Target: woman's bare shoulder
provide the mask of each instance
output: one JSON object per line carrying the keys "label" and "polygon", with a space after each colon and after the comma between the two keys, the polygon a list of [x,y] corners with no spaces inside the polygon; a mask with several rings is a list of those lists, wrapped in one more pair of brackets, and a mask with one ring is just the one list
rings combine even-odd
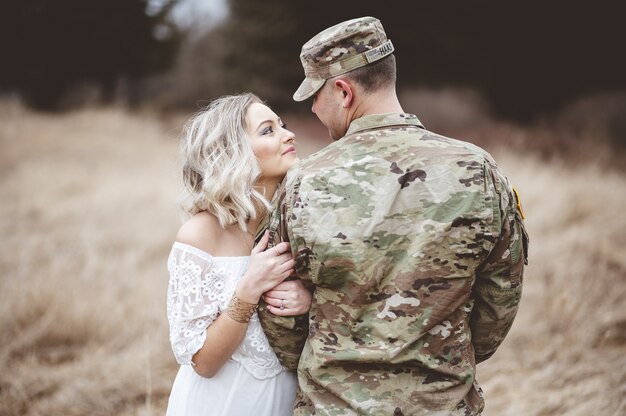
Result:
{"label": "woman's bare shoulder", "polygon": [[195,247],[211,254],[216,255],[219,251],[219,242],[226,231],[221,227],[217,218],[213,215],[207,212],[201,212],[194,215],[183,224],[176,235],[176,241],[188,245]]}

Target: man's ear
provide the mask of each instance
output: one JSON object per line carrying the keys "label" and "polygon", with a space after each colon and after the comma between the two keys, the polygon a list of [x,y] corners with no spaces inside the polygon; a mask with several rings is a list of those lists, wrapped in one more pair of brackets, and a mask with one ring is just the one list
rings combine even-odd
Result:
{"label": "man's ear", "polygon": [[351,107],[354,97],[354,91],[355,93],[354,87],[349,80],[343,79],[338,79],[334,81],[334,85],[337,93],[341,94],[341,102],[343,108],[347,108]]}

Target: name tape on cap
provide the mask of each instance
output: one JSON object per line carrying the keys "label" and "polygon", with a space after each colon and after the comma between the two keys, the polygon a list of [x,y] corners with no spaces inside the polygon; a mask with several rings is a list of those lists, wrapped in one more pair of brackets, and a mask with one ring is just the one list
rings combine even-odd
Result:
{"label": "name tape on cap", "polygon": [[365,57],[368,63],[371,63],[380,59],[394,52],[394,48],[390,40],[381,45],[365,53]]}

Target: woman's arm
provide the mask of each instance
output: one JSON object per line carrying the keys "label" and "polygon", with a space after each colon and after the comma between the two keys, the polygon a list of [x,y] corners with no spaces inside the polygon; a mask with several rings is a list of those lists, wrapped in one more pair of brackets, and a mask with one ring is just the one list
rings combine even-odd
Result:
{"label": "woman's arm", "polygon": [[[278,284],[293,273],[293,262],[287,242],[277,248],[280,255],[273,249],[265,251],[268,240],[267,232],[251,253],[248,269],[240,280],[227,312],[220,315],[206,330],[206,340],[198,352],[193,355],[192,361],[195,365],[195,372],[204,377],[212,377],[217,373],[233,354],[244,338],[248,324],[247,320],[254,311],[253,305],[257,304],[262,294]],[[249,313],[244,312],[244,322],[240,322],[242,314],[233,310],[236,302],[245,307]]]}
{"label": "woman's arm", "polygon": [[192,357],[192,361],[195,371],[201,376],[208,378],[213,377],[229,359],[242,341],[245,335],[249,323],[244,323],[238,322],[229,317],[227,313],[223,313],[206,329],[206,339],[201,349]]}

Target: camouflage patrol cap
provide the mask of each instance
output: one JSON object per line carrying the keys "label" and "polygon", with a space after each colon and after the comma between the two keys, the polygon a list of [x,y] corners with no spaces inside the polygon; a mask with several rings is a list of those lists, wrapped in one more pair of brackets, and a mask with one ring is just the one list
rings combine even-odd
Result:
{"label": "camouflage patrol cap", "polygon": [[391,41],[387,39],[386,34],[380,21],[372,17],[363,17],[342,22],[319,33],[302,46],[300,57],[305,74],[305,79],[293,96],[294,101],[303,101],[315,94],[324,84],[327,79],[343,74],[383,58],[393,53],[394,49]]}

